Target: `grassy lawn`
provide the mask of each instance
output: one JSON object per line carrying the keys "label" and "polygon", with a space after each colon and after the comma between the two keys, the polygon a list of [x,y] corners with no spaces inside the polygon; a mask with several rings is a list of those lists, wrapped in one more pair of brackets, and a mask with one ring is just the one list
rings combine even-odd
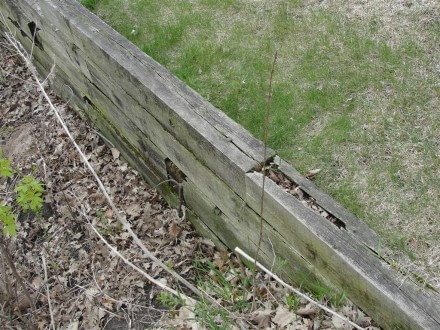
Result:
{"label": "grassy lawn", "polygon": [[262,136],[263,116],[270,68],[275,51],[279,53],[274,80],[270,145],[302,172],[312,169],[321,168],[317,184],[376,230],[392,250],[390,257],[398,262],[399,266],[419,274],[434,287],[440,288],[440,58],[440,12],[438,3],[426,1],[423,5],[405,1],[359,1],[245,0],[161,0],[82,0],[85,5],[207,99],[258,137]]}

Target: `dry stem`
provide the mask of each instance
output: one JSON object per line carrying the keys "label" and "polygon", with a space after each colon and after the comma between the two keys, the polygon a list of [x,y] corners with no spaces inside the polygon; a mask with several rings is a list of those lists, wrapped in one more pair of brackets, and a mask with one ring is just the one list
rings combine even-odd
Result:
{"label": "dry stem", "polygon": [[56,329],[55,326],[53,311],[51,303],[49,286],[48,281],[47,271],[46,262],[44,255],[42,253],[42,263],[44,271],[44,274],[46,286],[47,299],[48,301],[49,311],[51,319],[51,325],[54,330]]}
{"label": "dry stem", "polygon": [[262,168],[263,179],[260,206],[259,239],[258,237],[257,249],[254,260],[255,260],[253,274],[254,300],[257,294],[256,275],[257,261],[259,257],[260,250],[263,237],[263,222],[264,202],[266,174],[266,168],[267,150],[268,138],[269,134],[270,114],[271,105],[272,97],[272,85],[274,72],[278,54],[276,50],[274,57],[270,74],[269,81],[269,89],[267,98],[265,116],[264,120],[263,137],[264,149],[263,153]]}

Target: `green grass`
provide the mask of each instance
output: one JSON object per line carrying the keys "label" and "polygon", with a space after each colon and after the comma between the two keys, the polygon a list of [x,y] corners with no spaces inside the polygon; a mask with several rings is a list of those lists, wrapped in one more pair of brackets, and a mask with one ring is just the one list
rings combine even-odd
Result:
{"label": "green grass", "polygon": [[81,3],[90,10],[95,10],[95,7],[99,0],[81,0]]}
{"label": "green grass", "polygon": [[[239,270],[229,267],[223,270],[219,270],[212,262],[206,261],[196,260],[195,265],[198,275],[198,281],[197,286],[205,292],[208,292],[217,297],[228,304],[230,309],[239,312],[246,310],[250,307],[250,303],[247,300],[248,289],[252,282],[251,278],[245,276],[239,273]],[[231,283],[230,278],[237,278],[238,280],[236,284]]]}
{"label": "green grass", "polygon": [[[439,59],[438,43],[440,36],[439,21],[429,20],[426,27],[418,24],[423,13],[403,16],[391,22],[408,21],[408,31],[395,28],[395,34],[387,33],[390,29],[379,16],[367,15],[357,20],[347,18],[337,5],[325,9],[295,0],[253,2],[236,0],[221,1],[203,0],[188,2],[173,0],[156,1],[152,0],[125,1],[121,0],[83,0],[84,4],[93,10],[107,22],[223,111],[261,139],[269,72],[275,50],[279,52],[273,88],[273,99],[269,141],[270,146],[302,172],[321,167],[316,183],[376,230],[395,253],[420,261],[420,267],[430,275],[433,270],[424,266],[433,248],[439,248],[440,232],[435,222],[440,212],[439,138],[440,134],[439,81],[435,65]],[[401,243],[395,244],[395,230],[402,235]],[[433,268],[438,277],[439,269]]]}
{"label": "green grass", "polygon": [[175,310],[184,305],[185,302],[184,302],[183,298],[177,297],[174,295],[166,291],[162,291],[156,296],[156,300],[163,306],[171,310]]}

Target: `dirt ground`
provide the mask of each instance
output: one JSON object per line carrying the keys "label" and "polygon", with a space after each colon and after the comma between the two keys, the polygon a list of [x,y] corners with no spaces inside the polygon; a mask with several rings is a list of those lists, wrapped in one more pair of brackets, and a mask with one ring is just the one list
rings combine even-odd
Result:
{"label": "dirt ground", "polygon": [[[157,300],[160,290],[147,281],[112,254],[91,230],[90,221],[102,235],[126,257],[154,277],[175,288],[179,288],[174,279],[142,255],[127,233],[122,229],[91,176],[43,99],[29,73],[16,55],[3,46],[0,50],[0,147],[11,162],[16,172],[11,180],[0,179],[0,197],[5,202],[14,206],[13,184],[23,175],[32,174],[45,184],[45,203],[41,214],[19,213],[17,236],[5,240],[17,268],[35,304],[33,311],[4,261],[0,265],[0,316],[4,329],[26,329],[28,322],[38,329],[50,328],[51,316],[48,303],[50,297],[55,327],[61,329],[125,329],[166,328],[197,329],[205,327],[228,328],[217,312],[211,312],[212,323],[207,323],[207,317],[182,308],[172,311]],[[133,170],[121,159],[117,150],[106,145],[100,135],[70,109],[68,104],[51,95],[77,142],[96,170],[118,208],[148,249],[192,283],[210,282],[215,288],[218,281],[214,271],[202,278],[195,264],[210,263],[221,273],[228,273],[228,279],[237,292],[246,292],[249,305],[253,297],[252,289],[240,283],[239,279],[250,276],[251,271],[243,266],[235,255],[215,248],[212,242],[199,236],[187,221],[178,217],[176,210],[169,208],[155,190],[148,187],[137,172]],[[262,274],[257,274],[257,282],[259,286],[257,308],[251,313],[244,309],[239,315],[240,323],[233,321],[230,327],[280,329],[350,329],[347,325],[298,298],[292,299],[298,302],[293,308],[285,303],[288,292]],[[371,319],[348,300],[336,309],[362,326],[374,329]],[[48,279],[46,283],[42,261],[43,254],[46,258]],[[230,306],[213,290],[214,297],[225,306]]]}

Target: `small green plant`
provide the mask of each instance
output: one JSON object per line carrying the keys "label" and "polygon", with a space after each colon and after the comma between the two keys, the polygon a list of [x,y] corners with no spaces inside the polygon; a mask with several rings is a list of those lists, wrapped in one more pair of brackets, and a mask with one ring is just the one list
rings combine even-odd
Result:
{"label": "small green plant", "polygon": [[16,235],[16,216],[12,211],[11,207],[7,205],[3,204],[4,205],[0,205],[0,221],[3,227],[3,231],[4,235],[11,236],[11,237]]}
{"label": "small green plant", "polygon": [[32,176],[28,176],[30,175],[24,177],[16,187],[17,196],[16,200],[18,204],[22,209],[26,211],[31,210],[36,213],[40,211],[43,205],[43,201],[42,194],[44,191],[42,184]]}
{"label": "small green plant", "polygon": [[331,288],[327,286],[319,280],[316,280],[308,284],[312,293],[318,301],[326,301],[331,303],[332,305],[337,307],[341,306],[345,303],[346,297],[345,292],[338,292]]}
{"label": "small green plant", "polygon": [[10,160],[7,160],[9,159],[3,157],[3,153],[1,149],[0,150],[0,178],[3,177],[11,177],[14,172],[12,168]]}
{"label": "small green plant", "polygon": [[[230,306],[234,310],[242,311],[248,307],[248,303],[246,299],[247,293],[246,287],[243,283],[252,284],[252,279],[248,277],[241,277],[237,270],[229,267],[223,271],[221,271],[210,261],[204,261],[204,262],[196,260],[195,265],[195,269],[199,271],[198,287],[202,289],[203,291],[208,292],[221,299]],[[230,282],[231,278],[238,278],[238,282],[242,285],[235,285]]]}
{"label": "small green plant", "polygon": [[[43,204],[43,195],[44,189],[42,183],[30,175],[23,177],[23,178],[16,187],[15,191],[17,192],[16,202],[23,211],[27,211],[32,210],[35,214],[41,211]],[[0,223],[2,226],[4,235],[9,236],[15,236],[17,231],[16,224],[17,216],[14,212],[12,207],[4,202],[0,200]],[[4,157],[2,152],[0,149],[0,178],[10,178],[14,173],[11,163],[8,159]]]}
{"label": "small green plant", "polygon": [[285,298],[285,302],[290,312],[291,311],[295,311],[298,309],[300,301],[299,300],[298,296],[292,294],[288,294]]}
{"label": "small green plant", "polygon": [[168,292],[163,291],[158,294],[158,295],[156,299],[165,307],[172,310],[178,309],[178,307],[183,305],[184,304],[184,300],[183,299],[172,294]]}
{"label": "small green plant", "polygon": [[200,302],[196,304],[195,311],[196,319],[204,326],[209,329],[220,330],[227,329],[231,329],[231,322],[225,309],[218,308],[204,301],[200,301]]}
{"label": "small green plant", "polygon": [[344,291],[339,293],[334,293],[334,294],[330,301],[332,302],[334,306],[339,307],[343,306],[346,302],[347,297]]}

